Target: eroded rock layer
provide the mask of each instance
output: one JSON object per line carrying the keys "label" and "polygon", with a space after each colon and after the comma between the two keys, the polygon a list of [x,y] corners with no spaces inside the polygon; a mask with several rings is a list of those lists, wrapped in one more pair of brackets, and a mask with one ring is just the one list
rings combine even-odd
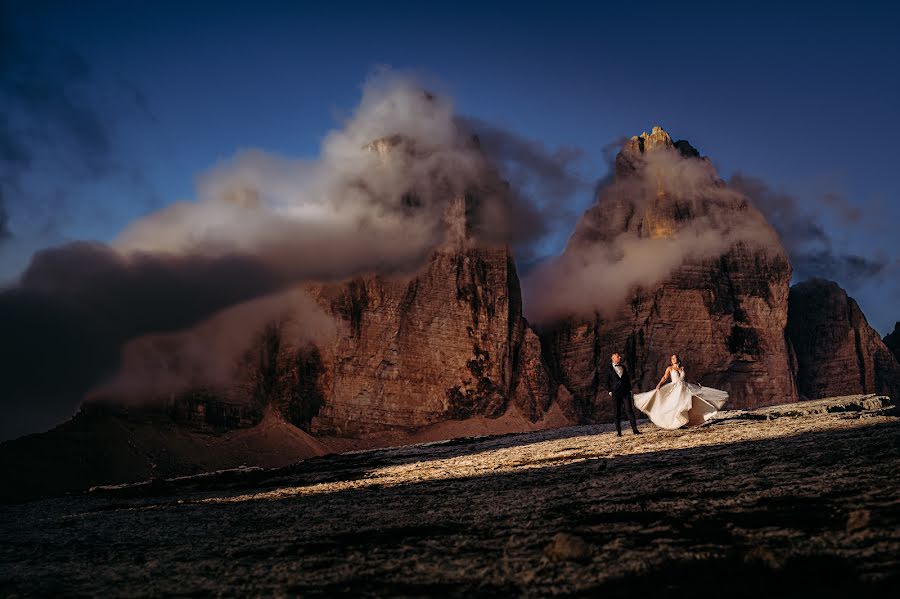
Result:
{"label": "eroded rock layer", "polygon": [[[650,284],[634,285],[623,300],[602,313],[567,319],[542,328],[544,350],[552,375],[572,393],[585,420],[607,420],[612,410],[601,381],[612,351],[621,352],[632,371],[636,391],[652,389],[660,379],[672,353],[679,353],[690,380],[729,391],[731,408],[748,408],[797,400],[790,349],[785,337],[791,267],[777,237],[758,211],[744,197],[726,188],[707,160],[685,141],[675,142],[658,126],[652,133],[628,140],[616,160],[615,180],[599,196],[597,204],[585,213],[565,253],[589,258],[603,252],[614,255],[624,243],[638,244],[645,240],[670,240],[659,247],[678,251],[711,229],[711,238],[727,240],[721,248],[714,245],[685,253],[685,259]],[[665,160],[647,161],[652,153],[660,153]],[[619,283],[611,279],[610,288]]]}
{"label": "eroded rock layer", "polygon": [[820,279],[814,279],[795,285],[790,292],[788,332],[796,354],[798,367],[797,381],[801,395],[810,399],[862,393],[883,393],[895,398],[900,396],[900,365],[878,334],[867,322],[856,301],[834,282]]}
{"label": "eroded rock layer", "polygon": [[471,248],[457,252],[443,251],[435,253],[422,273],[408,281],[394,281],[378,277],[360,278],[346,285],[320,288],[317,295],[346,326],[343,334],[323,351],[330,359],[331,369],[320,376],[324,404],[311,424],[312,431],[340,435],[353,435],[392,426],[413,428],[445,419],[462,419],[477,415],[498,416],[505,410],[513,379],[513,360],[522,338],[521,302],[513,260],[505,248],[485,249]]}
{"label": "eroded rock layer", "polygon": [[896,359],[900,362],[900,321],[895,323],[893,331],[884,337],[883,340],[885,344],[890,350]]}
{"label": "eroded rock layer", "polygon": [[474,244],[458,221],[466,218],[463,198],[448,213],[448,230],[455,232],[414,277],[363,276],[346,283],[309,286],[308,292],[338,324],[332,339],[316,344],[297,344],[275,326],[263,341],[258,366],[250,369],[248,386],[261,403],[273,404],[287,420],[318,435],[357,437],[391,428],[414,429],[445,420],[461,420],[477,416],[498,417],[512,407],[533,422],[541,419],[550,406],[549,383],[538,340],[523,320],[521,293],[512,254],[506,245]]}

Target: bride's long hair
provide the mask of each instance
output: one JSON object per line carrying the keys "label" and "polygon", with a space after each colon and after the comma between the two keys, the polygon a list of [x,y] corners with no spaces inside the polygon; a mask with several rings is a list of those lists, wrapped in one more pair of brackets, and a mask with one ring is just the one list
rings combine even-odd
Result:
{"label": "bride's long hair", "polygon": [[683,369],[683,366],[679,356],[677,353],[675,353],[670,356],[670,366],[673,356],[675,359],[675,366],[679,369]]}

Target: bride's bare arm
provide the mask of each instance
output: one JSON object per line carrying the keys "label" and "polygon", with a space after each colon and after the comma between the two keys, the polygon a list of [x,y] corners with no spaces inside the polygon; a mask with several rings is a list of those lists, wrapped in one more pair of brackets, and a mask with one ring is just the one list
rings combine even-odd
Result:
{"label": "bride's bare arm", "polygon": [[660,387],[665,381],[669,376],[670,374],[671,367],[667,367],[667,368],[663,376],[659,382],[656,387],[656,389],[659,389]]}

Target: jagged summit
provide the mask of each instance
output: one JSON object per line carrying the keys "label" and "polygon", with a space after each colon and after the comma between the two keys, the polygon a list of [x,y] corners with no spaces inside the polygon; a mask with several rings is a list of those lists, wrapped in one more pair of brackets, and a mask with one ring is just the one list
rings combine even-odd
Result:
{"label": "jagged summit", "polygon": [[616,159],[615,177],[598,192],[597,202],[585,212],[567,246],[563,260],[578,285],[570,287],[581,314],[544,328],[541,332],[550,370],[580,404],[597,420],[611,417],[609,402],[596,402],[603,368],[614,350],[623,354],[640,389],[653,389],[673,352],[689,354],[690,371],[699,383],[729,391],[729,406],[747,408],[795,400],[797,396],[785,334],[791,267],[774,230],[744,196],[728,188],[716,173],[714,166],[686,141],[676,141],[660,126],[626,141]]}
{"label": "jagged summit", "polygon": [[388,156],[393,149],[405,144],[412,144],[412,139],[398,134],[378,138],[362,146],[364,150],[372,151],[383,157]]}
{"label": "jagged summit", "polygon": [[649,152],[661,148],[669,148],[673,147],[674,143],[670,135],[658,125],[653,127],[649,135],[646,131],[637,136],[632,136],[626,145],[625,149],[639,153]]}
{"label": "jagged summit", "polygon": [[686,140],[674,140],[660,125],[654,125],[649,134],[645,131],[638,135],[633,136],[623,144],[622,148],[616,158],[616,175],[621,176],[626,176],[636,170],[638,166],[638,162],[650,153],[663,150],[675,150],[684,158],[701,158],[699,151]]}

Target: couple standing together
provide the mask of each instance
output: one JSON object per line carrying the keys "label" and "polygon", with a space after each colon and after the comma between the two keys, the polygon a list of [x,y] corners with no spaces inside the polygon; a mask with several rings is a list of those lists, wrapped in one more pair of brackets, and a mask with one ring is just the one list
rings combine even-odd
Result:
{"label": "couple standing together", "polygon": [[[623,408],[629,419],[634,434],[641,434],[637,427],[633,405],[647,415],[654,424],[665,429],[676,429],[686,425],[699,425],[713,417],[728,399],[728,392],[685,382],[685,371],[676,353],[671,356],[669,365],[655,390],[637,394],[632,397],[630,374],[623,362],[619,353],[613,353],[606,377],[606,386],[615,406],[615,419],[617,434],[621,436],[621,422]],[[663,384],[667,378],[672,379],[668,384]]]}

